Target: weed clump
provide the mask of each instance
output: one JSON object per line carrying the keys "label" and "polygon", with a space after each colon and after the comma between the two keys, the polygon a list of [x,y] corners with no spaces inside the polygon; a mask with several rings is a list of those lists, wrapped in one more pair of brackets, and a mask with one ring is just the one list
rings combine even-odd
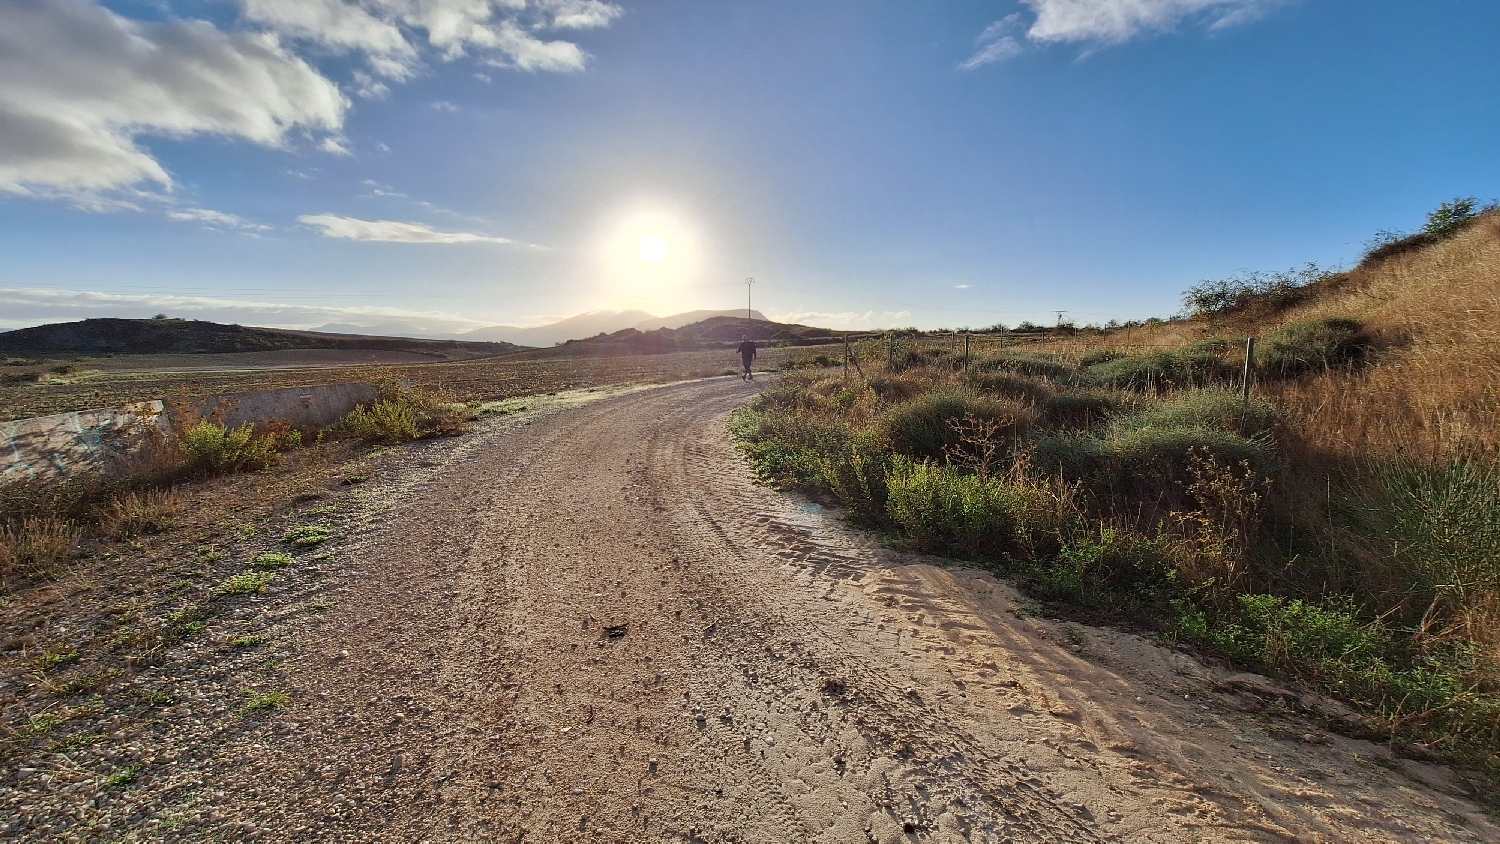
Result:
{"label": "weed clump", "polygon": [[1268,337],[1258,365],[1265,371],[1282,376],[1292,376],[1314,371],[1351,366],[1361,361],[1369,350],[1370,342],[1360,323],[1351,319],[1329,318],[1284,326]]}
{"label": "weed clump", "polygon": [[59,563],[77,543],[80,531],[69,521],[52,515],[36,515],[25,517],[0,529],[0,582],[14,575],[31,576],[50,576],[56,573]]}
{"label": "weed clump", "polygon": [[432,436],[451,436],[466,432],[472,411],[459,404],[449,402],[430,392],[394,378],[384,378],[379,382],[380,398],[372,404],[358,406],[345,417],[341,424],[342,428],[353,437],[370,443],[397,444]]}
{"label": "weed clump", "polygon": [[218,591],[226,595],[245,595],[263,592],[268,585],[274,580],[275,574],[270,571],[258,571],[250,570],[230,577],[219,586]]}
{"label": "weed clump", "polygon": [[199,475],[218,474],[265,468],[277,460],[278,437],[272,435],[255,436],[252,426],[246,425],[231,430],[221,423],[208,420],[202,420],[180,431],[178,447],[182,454],[186,470]]}
{"label": "weed clump", "polygon": [[313,524],[296,526],[287,530],[283,536],[283,541],[299,547],[308,547],[320,544],[332,538],[332,533],[326,526]]}

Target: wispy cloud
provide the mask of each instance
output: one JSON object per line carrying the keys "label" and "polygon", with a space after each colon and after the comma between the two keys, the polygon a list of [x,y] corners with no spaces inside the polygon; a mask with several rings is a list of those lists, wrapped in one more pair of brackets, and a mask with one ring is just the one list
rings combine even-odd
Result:
{"label": "wispy cloud", "polygon": [[1142,36],[1173,30],[1183,24],[1200,25],[1212,30],[1219,30],[1256,20],[1292,0],[1020,0],[1035,15],[1028,26],[1020,12],[989,25],[978,39],[979,49],[958,67],[968,70],[1021,55],[1031,46],[1066,43],[1100,46],[1120,44]]}
{"label": "wispy cloud", "polygon": [[974,54],[959,65],[960,69],[973,70],[985,65],[1015,57],[1024,52],[1026,48],[1018,38],[1024,27],[1020,13],[1015,13],[989,25],[976,39],[979,46]]}
{"label": "wispy cloud", "polygon": [[0,288],[0,331],[46,323],[98,317],[144,318],[163,312],[175,317],[284,328],[312,328],[334,322],[370,326],[399,322],[410,331],[430,334],[455,333],[493,324],[439,311],[423,311],[381,306],[329,306],[168,294]]}
{"label": "wispy cloud", "polygon": [[253,222],[233,214],[209,209],[190,207],[181,207],[166,212],[166,216],[170,219],[182,222],[193,222],[200,223],[210,228],[239,230],[249,232],[270,231],[270,226]]}
{"label": "wispy cloud", "polygon": [[328,214],[299,216],[298,222],[318,228],[323,236],[353,240],[429,244],[487,243],[537,248],[533,245],[512,239],[467,232],[448,232],[435,230],[425,224],[384,220],[371,221]]}

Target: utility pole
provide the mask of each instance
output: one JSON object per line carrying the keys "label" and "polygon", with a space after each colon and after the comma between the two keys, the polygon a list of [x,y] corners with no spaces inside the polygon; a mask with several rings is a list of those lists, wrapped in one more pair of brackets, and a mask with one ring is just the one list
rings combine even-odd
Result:
{"label": "utility pole", "polygon": [[747,322],[752,320],[751,313],[751,286],[756,282],[752,276],[751,278],[746,278],[744,283],[747,285]]}

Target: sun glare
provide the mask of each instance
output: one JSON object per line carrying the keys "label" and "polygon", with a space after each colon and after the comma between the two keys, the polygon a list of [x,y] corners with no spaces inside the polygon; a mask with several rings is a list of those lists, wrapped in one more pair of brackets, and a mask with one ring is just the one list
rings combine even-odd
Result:
{"label": "sun glare", "polygon": [[604,222],[599,254],[599,300],[604,307],[640,309],[662,315],[690,309],[693,305],[693,289],[699,282],[702,269],[702,235],[691,222],[693,215],[684,209],[653,203],[643,203],[624,209]]}
{"label": "sun glare", "polygon": [[659,264],[666,259],[668,252],[668,247],[665,239],[658,235],[651,234],[642,238],[638,245],[638,251],[641,258],[650,263]]}

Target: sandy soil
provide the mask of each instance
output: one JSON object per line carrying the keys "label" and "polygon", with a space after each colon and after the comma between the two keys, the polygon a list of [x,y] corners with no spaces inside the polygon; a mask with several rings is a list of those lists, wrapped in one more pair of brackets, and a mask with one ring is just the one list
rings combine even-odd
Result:
{"label": "sandy soil", "polygon": [[1034,618],[1016,594],[988,573],[894,552],[848,531],[821,509],[756,486],[726,437],[725,415],[757,389],[734,379],[648,389],[565,410],[508,416],[461,440],[425,444],[387,456],[387,476],[366,483],[364,513],[331,548],[328,612],[288,619],[293,700],[262,728],[233,736],[215,749],[185,797],[214,822],[177,830],[175,838],[361,841],[701,841],[724,842],[1073,841],[1497,841],[1500,831],[1438,769],[1394,759],[1379,746],[1328,733],[1292,714],[1297,697],[1260,677],[1226,674],[1131,635]]}

